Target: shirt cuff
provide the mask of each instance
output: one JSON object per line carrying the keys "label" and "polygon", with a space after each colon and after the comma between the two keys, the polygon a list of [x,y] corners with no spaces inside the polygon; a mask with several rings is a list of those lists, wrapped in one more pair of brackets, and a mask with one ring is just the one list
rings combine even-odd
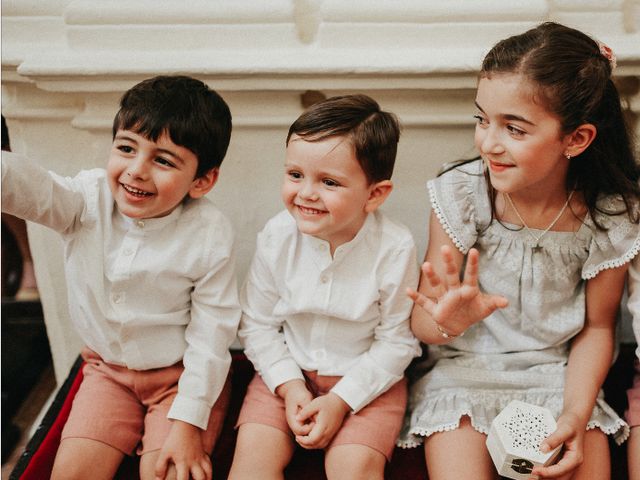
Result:
{"label": "shirt cuff", "polygon": [[278,362],[272,366],[266,371],[261,373],[262,379],[272,393],[275,393],[276,388],[286,382],[291,380],[298,379],[305,380],[301,370],[297,364],[291,359],[286,359]]}
{"label": "shirt cuff", "polygon": [[180,420],[198,427],[203,430],[207,430],[210,415],[212,407],[205,402],[198,400],[186,397],[183,395],[178,394],[175,398],[167,416],[170,419]]}
{"label": "shirt cuff", "polygon": [[370,391],[364,389],[358,384],[343,377],[330,391],[337,395],[348,404],[352,411],[352,413],[356,413],[368,404],[373,399]]}

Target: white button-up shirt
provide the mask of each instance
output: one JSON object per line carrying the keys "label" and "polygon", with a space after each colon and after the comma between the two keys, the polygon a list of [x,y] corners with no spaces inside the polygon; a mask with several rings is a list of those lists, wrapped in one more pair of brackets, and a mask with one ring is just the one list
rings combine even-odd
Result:
{"label": "white button-up shirt", "polygon": [[189,200],[165,217],[141,220],[128,218],[119,213],[107,184],[105,171],[101,169],[80,172],[75,178],[66,178],[47,171],[18,155],[2,152],[2,211],[42,224],[59,232],[63,239],[70,316],[82,340],[107,362],[136,370],[144,370],[169,366],[183,360],[185,369],[179,381],[178,393],[168,416],[206,429],[211,408],[222,390],[231,362],[229,348],[235,337],[240,315],[236,281],[233,231],[229,222],[208,199]]}
{"label": "white button-up shirt", "polygon": [[411,333],[408,319],[413,304],[406,294],[407,287],[417,288],[418,268],[413,238],[407,228],[395,223],[379,212],[369,215],[360,231],[353,240],[337,248],[332,259],[328,242],[299,232],[293,219],[285,210],[269,221],[258,237],[256,252],[241,294],[243,313],[239,334],[246,354],[272,392],[280,385],[292,379],[303,379],[302,370],[315,371],[322,375],[343,377],[332,390],[346,402],[355,413],[401,379],[412,358],[420,353],[419,343]]}

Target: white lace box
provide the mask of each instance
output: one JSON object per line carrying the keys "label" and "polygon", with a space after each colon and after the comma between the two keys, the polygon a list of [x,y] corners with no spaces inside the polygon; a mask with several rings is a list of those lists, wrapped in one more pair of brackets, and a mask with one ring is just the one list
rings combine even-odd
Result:
{"label": "white lace box", "polygon": [[561,449],[561,445],[548,453],[543,453],[539,450],[539,446],[545,438],[556,430],[556,422],[552,414],[548,409],[516,400],[512,400],[492,422],[486,442],[490,454],[499,474],[510,479],[525,480],[532,478],[531,473],[534,466],[542,465],[546,466],[553,463]]}

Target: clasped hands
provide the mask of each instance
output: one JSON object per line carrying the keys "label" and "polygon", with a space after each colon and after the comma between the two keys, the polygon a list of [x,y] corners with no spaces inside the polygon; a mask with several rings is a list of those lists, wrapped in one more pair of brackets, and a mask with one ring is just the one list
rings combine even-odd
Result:
{"label": "clasped hands", "polygon": [[345,416],[350,410],[349,405],[337,395],[331,392],[314,398],[312,393],[308,390],[304,381],[296,379],[284,383],[276,389],[276,393],[284,399],[287,423],[294,434],[297,443],[306,449],[318,449],[325,448],[331,441],[342,425]]}
{"label": "clasped hands", "polygon": [[479,252],[473,248],[469,250],[463,280],[460,280],[460,270],[455,261],[452,249],[448,246],[442,246],[440,250],[444,274],[440,275],[436,272],[432,263],[426,260],[422,266],[422,276],[420,290],[426,294],[410,289],[406,290],[409,297],[428,314],[443,338],[453,338],[459,336],[465,332],[467,328],[485,318],[498,308],[504,308],[509,303],[505,297],[481,292],[478,285],[478,274]]}

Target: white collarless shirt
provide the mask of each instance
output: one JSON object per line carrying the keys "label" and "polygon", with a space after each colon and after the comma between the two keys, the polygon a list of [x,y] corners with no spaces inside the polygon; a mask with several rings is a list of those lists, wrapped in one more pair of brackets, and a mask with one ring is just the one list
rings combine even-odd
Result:
{"label": "white collarless shirt", "polygon": [[356,412],[401,379],[412,358],[420,354],[419,343],[410,331],[409,320],[412,304],[406,293],[407,287],[417,288],[418,270],[414,241],[407,228],[393,222],[379,212],[369,215],[360,231],[353,240],[337,248],[332,259],[328,242],[299,232],[293,219],[286,210],[270,220],[258,236],[256,252],[241,294],[243,312],[239,334],[246,354],[272,392],[280,385],[292,379],[303,379],[302,370],[315,371],[322,375],[343,377],[332,390]]}
{"label": "white collarless shirt", "polygon": [[178,393],[168,416],[206,429],[211,408],[223,388],[231,362],[229,348],[235,337],[240,315],[235,272],[234,238],[231,224],[208,199],[189,200],[165,217],[137,220],[123,216],[117,209],[102,169],[83,171],[72,179],[48,172],[19,155],[2,152],[2,211],[49,227],[60,233],[64,242],[65,269],[71,319],[84,342],[107,362],[136,370],[145,370],[169,366],[183,360],[185,369],[179,381]]}

